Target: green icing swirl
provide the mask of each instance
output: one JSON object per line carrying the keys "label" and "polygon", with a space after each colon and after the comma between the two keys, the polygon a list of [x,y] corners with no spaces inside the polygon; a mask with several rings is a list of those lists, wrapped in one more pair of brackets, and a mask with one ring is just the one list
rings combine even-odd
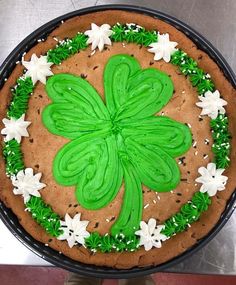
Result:
{"label": "green icing swirl", "polygon": [[212,134],[213,140],[212,151],[213,151],[217,168],[222,168],[224,169],[228,167],[230,162],[230,157],[229,159],[230,153],[230,142],[231,136],[228,130],[228,119],[225,115],[219,114],[217,118],[212,120],[211,121],[210,125],[213,132]]}
{"label": "green icing swirl", "polygon": [[196,192],[193,196],[191,201],[190,201],[182,206],[180,212],[174,215],[166,221],[165,220],[164,226],[165,226],[161,233],[165,234],[168,237],[170,237],[176,234],[176,233],[184,231],[190,224],[198,220],[199,219],[202,212],[207,211],[208,207],[211,203],[211,199],[207,193]]}
{"label": "green icing swirl", "polygon": [[60,218],[57,214],[53,212],[52,208],[43,201],[41,197],[37,197],[31,196],[30,200],[26,203],[26,207],[38,224],[40,224],[46,231],[46,232],[52,236],[57,237],[63,233],[64,232],[60,229],[61,225],[60,222]]}
{"label": "green icing swirl", "polygon": [[16,85],[12,90],[12,100],[9,107],[7,114],[9,118],[13,118],[18,119],[24,114],[26,113],[28,106],[28,102],[29,98],[32,93],[34,88],[33,83],[30,77],[25,77],[27,78],[19,78]]}
{"label": "green icing swirl", "polygon": [[22,151],[21,153],[20,144],[14,139],[4,143],[3,150],[3,155],[5,160],[6,166],[6,174],[9,176],[16,175],[19,171],[24,169],[23,156]]}
{"label": "green icing swirl", "polygon": [[112,27],[113,35],[112,33],[111,39],[115,42],[131,42],[145,46],[149,46],[152,42],[157,42],[158,37],[157,36],[157,32],[153,30],[154,31],[149,31],[145,30],[145,28],[135,25],[130,25],[130,26],[117,23],[117,24]]}
{"label": "green icing swirl", "polygon": [[189,224],[190,224],[199,219],[200,215],[200,213],[198,209],[194,204],[190,203],[186,204],[181,207],[181,212],[186,219]]}
{"label": "green icing swirl", "polygon": [[65,40],[59,43],[54,49],[50,49],[47,54],[47,61],[55,64],[59,64],[70,56],[76,53],[80,50],[84,49],[88,46],[87,41],[88,37],[82,33],[78,33],[76,36],[70,39]]}
{"label": "green icing swirl", "polygon": [[211,200],[208,194],[206,193],[199,192],[195,193],[192,199],[192,201],[193,205],[197,208],[200,213],[201,213],[208,210],[208,206],[211,204]]}
{"label": "green icing swirl", "polygon": [[93,252],[100,251],[104,253],[108,253],[112,251],[122,252],[125,251],[132,251],[130,252],[137,250],[139,246],[139,239],[136,235],[126,237],[122,235],[112,236],[107,234],[103,236],[100,235],[96,232],[92,232],[89,237],[85,239],[85,246]]}
{"label": "green icing swirl", "polygon": [[171,63],[178,66],[180,70],[184,75],[188,75],[193,86],[197,88],[198,93],[201,95],[208,91],[214,91],[215,89],[214,83],[213,83],[211,79],[208,78],[208,74],[203,72],[204,71],[197,66],[197,62],[195,61],[184,52],[181,50],[177,50],[171,57]]}
{"label": "green icing swirl", "polygon": [[43,110],[43,123],[51,133],[71,139],[56,155],[53,165],[53,174],[58,183],[67,186],[76,185],[76,196],[79,203],[87,209],[94,210],[107,206],[116,196],[121,186],[123,177],[125,186],[124,200],[119,217],[111,229],[112,236],[122,233],[126,236],[131,236],[139,227],[142,215],[142,183],[154,191],[169,191],[176,187],[180,180],[180,174],[178,166],[174,159],[188,150],[191,145],[191,134],[188,127],[169,118],[153,116],[167,104],[173,94],[173,85],[171,79],[164,73],[152,68],[142,70],[137,60],[127,55],[115,55],[109,59],[104,71],[104,85],[106,104],[105,106],[96,90],[84,79],[68,74],[53,75],[47,82],[46,91],[53,102]]}

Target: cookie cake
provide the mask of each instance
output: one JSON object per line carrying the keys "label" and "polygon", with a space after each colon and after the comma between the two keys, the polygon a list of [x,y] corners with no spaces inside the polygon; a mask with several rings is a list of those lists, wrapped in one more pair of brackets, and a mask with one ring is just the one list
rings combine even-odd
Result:
{"label": "cookie cake", "polygon": [[235,170],[236,97],[235,90],[212,59],[180,31],[163,21],[142,14],[116,10],[107,10],[74,17],[64,22],[44,39],[39,39],[37,44],[23,55],[0,91],[1,146],[0,167],[0,198],[15,214],[26,231],[37,240],[74,260],[87,264],[124,269],[162,264],[187,250],[208,233],[215,226],[236,186],[234,174]]}

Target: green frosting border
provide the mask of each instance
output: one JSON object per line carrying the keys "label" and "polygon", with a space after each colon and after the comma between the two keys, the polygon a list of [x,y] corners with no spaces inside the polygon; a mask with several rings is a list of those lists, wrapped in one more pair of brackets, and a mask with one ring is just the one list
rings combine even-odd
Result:
{"label": "green frosting border", "polygon": [[[193,196],[192,200],[182,206],[179,212],[174,215],[164,222],[165,228],[161,231],[169,238],[174,235],[185,230],[194,222],[198,220],[201,214],[206,211],[211,203],[211,199],[207,193],[196,192]],[[193,87],[197,88],[199,95],[201,95],[207,91],[214,91],[215,87],[209,75],[197,66],[197,62],[190,57],[182,50],[177,50],[171,57],[171,63],[178,66],[182,74],[188,77]],[[214,154],[214,158],[217,168],[228,168],[230,161],[229,157],[230,151],[230,142],[231,136],[228,129],[228,119],[226,115],[219,114],[218,117],[210,122],[213,140],[212,150]],[[119,252],[124,251],[136,251],[139,247],[139,239],[136,235],[129,237],[119,236],[113,237],[107,234],[103,236],[99,235],[97,232],[93,232],[85,241],[85,246],[92,251],[110,252],[114,250]],[[45,229],[47,233],[54,237],[58,237],[62,232],[60,229],[60,218],[57,214],[53,212],[52,208],[44,202],[42,198],[32,196],[26,204],[27,209],[35,220],[39,224]],[[145,46],[158,40],[158,35],[156,31],[149,31],[144,28],[134,24],[128,25],[122,25],[118,23],[112,27],[113,34],[110,39],[114,42],[121,42],[134,43]],[[12,117],[18,119],[27,111],[29,98],[35,88],[30,77],[19,77],[15,87],[11,89],[12,93],[12,99],[7,112],[8,119]],[[75,37],[61,41],[54,49],[50,49],[47,54],[47,60],[55,64],[59,64],[72,55],[88,47],[87,40],[87,36],[82,33],[78,33]],[[23,155],[21,151],[19,143],[15,139],[4,143],[3,150],[3,155],[5,160],[7,177],[14,175],[19,171],[24,169]]]}

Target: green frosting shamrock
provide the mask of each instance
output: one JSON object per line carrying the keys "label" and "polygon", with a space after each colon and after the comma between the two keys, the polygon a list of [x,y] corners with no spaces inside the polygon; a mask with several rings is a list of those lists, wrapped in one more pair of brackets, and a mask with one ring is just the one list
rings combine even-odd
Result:
{"label": "green frosting shamrock", "polygon": [[190,131],[188,127],[165,116],[155,116],[168,102],[171,98],[173,93],[173,84],[168,75],[154,68],[141,69],[139,62],[133,57],[121,54],[111,57],[105,66],[104,75],[104,82],[105,104],[95,89],[85,80],[79,77],[68,74],[58,74],[49,78],[46,85],[46,91],[53,102],[44,109],[42,117],[44,124],[51,133],[70,139],[71,141],[61,148],[54,159],[53,172],[56,182],[65,186],[76,186],[76,196],[79,203],[86,209],[95,210],[107,206],[116,196],[123,182],[124,186],[123,202],[119,215],[111,229],[111,235],[123,234],[131,237],[139,227],[142,216],[143,203],[142,198],[142,183],[154,191],[164,192],[174,189],[180,181],[180,171],[174,158],[182,154],[188,150],[192,140]]}

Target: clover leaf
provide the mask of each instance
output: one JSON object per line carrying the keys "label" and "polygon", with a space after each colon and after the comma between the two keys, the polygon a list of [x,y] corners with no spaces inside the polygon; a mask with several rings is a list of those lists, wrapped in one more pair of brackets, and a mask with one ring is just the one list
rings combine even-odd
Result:
{"label": "clover leaf", "polygon": [[65,186],[76,186],[76,196],[79,203],[86,209],[95,210],[105,207],[115,198],[123,183],[124,187],[123,203],[118,217],[111,229],[112,235],[123,234],[130,237],[138,229],[142,216],[143,203],[142,194],[142,183],[154,191],[162,192],[174,189],[180,181],[180,171],[174,158],[182,154],[188,150],[192,140],[190,131],[188,127],[167,117],[154,115],[166,105],[173,95],[173,84],[168,75],[154,68],[142,69],[138,61],[133,57],[126,55],[115,55],[110,58],[105,67],[104,74],[104,82],[105,104],[94,88],[85,79],[69,74],[58,74],[49,78],[46,85],[47,94],[53,102],[45,108],[42,116],[44,124],[51,133],[67,138],[71,140],[58,151],[53,163],[53,172],[56,182]]}

